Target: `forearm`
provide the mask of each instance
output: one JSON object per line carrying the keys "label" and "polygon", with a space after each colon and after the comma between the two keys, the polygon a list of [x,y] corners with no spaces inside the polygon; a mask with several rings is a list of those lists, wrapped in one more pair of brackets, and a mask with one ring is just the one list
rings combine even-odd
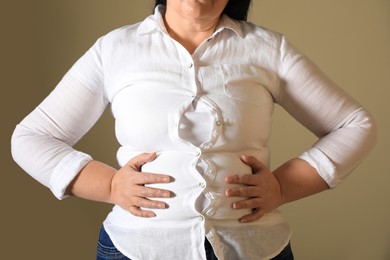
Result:
{"label": "forearm", "polygon": [[282,165],[273,172],[276,178],[280,184],[282,196],[282,204],[297,200],[323,191],[328,189],[329,187],[327,184],[312,166],[311,166],[305,161],[301,159],[296,158],[291,160],[290,160]]}
{"label": "forearm", "polygon": [[67,189],[66,194],[69,195],[85,199],[101,202],[112,203],[111,198],[111,187],[112,179],[115,174],[117,170],[110,166],[101,162],[97,161],[91,161],[80,171],[76,177],[70,184]]}

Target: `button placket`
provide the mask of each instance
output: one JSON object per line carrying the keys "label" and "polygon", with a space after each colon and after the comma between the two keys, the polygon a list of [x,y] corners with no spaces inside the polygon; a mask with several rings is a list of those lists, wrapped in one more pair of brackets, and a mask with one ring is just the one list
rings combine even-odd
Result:
{"label": "button placket", "polygon": [[200,182],[199,181],[198,186],[203,189],[206,188],[206,183],[202,182]]}
{"label": "button placket", "polygon": [[196,157],[200,157],[202,154],[202,152],[198,147],[195,152],[194,152]]}
{"label": "button placket", "polygon": [[210,140],[201,145],[202,148],[205,147],[208,149],[214,144],[221,133],[222,131],[223,123],[222,112],[218,106],[213,100],[206,96],[204,96],[200,97],[200,99],[211,108],[212,114],[215,120],[213,125],[213,129],[211,135]]}
{"label": "button placket", "polygon": [[216,175],[216,167],[214,163],[207,159],[203,159],[204,164],[205,162],[206,167],[204,171],[204,173],[203,177],[210,183],[214,182]]}
{"label": "button placket", "polygon": [[205,197],[210,201],[210,204],[203,209],[201,213],[209,217],[212,217],[215,213],[219,207],[222,201],[224,196],[223,194],[219,194],[215,192],[214,192],[209,191],[204,193]]}
{"label": "button placket", "polygon": [[181,70],[182,75],[181,78],[183,87],[189,90],[193,93],[197,93],[197,85],[195,79],[195,63],[191,55],[179,44],[180,48],[178,49],[180,62],[182,66],[182,72]]}

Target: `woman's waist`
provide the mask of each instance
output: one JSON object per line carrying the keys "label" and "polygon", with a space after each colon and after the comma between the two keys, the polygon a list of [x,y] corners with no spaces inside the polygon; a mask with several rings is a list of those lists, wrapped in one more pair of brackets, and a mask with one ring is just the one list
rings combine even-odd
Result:
{"label": "woman's waist", "polygon": [[181,146],[179,149],[153,150],[138,150],[131,147],[121,146],[117,152],[117,159],[120,166],[122,166],[126,164],[128,160],[142,153],[149,152],[157,152],[157,160],[164,162],[165,166],[173,162],[177,163],[184,160],[188,162],[192,159],[202,159],[210,161],[216,161],[219,165],[222,168],[232,164],[243,164],[239,157],[243,155],[253,156],[260,160],[264,165],[268,166],[269,164],[270,156],[268,148],[264,147],[261,149],[251,149],[251,148],[235,150],[228,150],[216,149],[208,147],[203,149],[201,147],[191,146],[184,146],[184,150]]}
{"label": "woman's waist", "polygon": [[[167,209],[155,209],[156,219],[168,219],[177,220],[177,219],[202,217],[214,219],[238,219],[245,215],[250,213],[251,209],[238,210],[232,208],[232,203],[246,198],[242,197],[228,197],[224,194],[227,188],[240,186],[225,183],[225,177],[231,175],[237,175],[252,174],[251,168],[240,160],[240,156],[244,153],[240,152],[205,152],[201,153],[182,151],[165,151],[156,153],[159,154],[155,160],[142,166],[142,172],[165,174],[171,176],[173,181],[167,184],[153,184],[147,185],[150,187],[163,189],[171,191],[174,195],[172,198],[158,200],[163,201],[168,205]],[[118,154],[118,159],[121,165],[125,164],[128,160],[141,152],[136,151],[131,151],[122,149]],[[254,155],[261,160],[264,155],[258,152],[252,151],[244,154]]]}
{"label": "woman's waist", "polygon": [[[141,171],[144,172],[169,175],[173,181],[167,184],[153,184],[149,185],[156,188],[169,189],[176,194],[183,193],[190,193],[196,190],[206,190],[213,193],[224,193],[226,189],[236,185],[226,184],[225,177],[232,175],[239,175],[252,174],[252,169],[242,161],[240,157],[244,154],[254,156],[265,164],[268,165],[268,154],[261,151],[254,151],[224,152],[211,152],[198,150],[190,151],[172,151],[158,151],[156,159],[143,165]],[[142,153],[142,151],[133,151],[128,149],[122,148],[118,152],[118,161],[121,166],[126,164],[128,160]]]}

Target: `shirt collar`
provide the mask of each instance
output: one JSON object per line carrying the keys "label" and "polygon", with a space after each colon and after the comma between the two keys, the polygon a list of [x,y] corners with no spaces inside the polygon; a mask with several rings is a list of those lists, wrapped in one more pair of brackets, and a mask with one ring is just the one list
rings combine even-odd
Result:
{"label": "shirt collar", "polygon": [[[165,5],[158,5],[155,9],[154,14],[146,18],[140,25],[138,29],[138,35],[142,35],[152,33],[158,31],[165,33],[167,33],[167,31],[164,23],[163,16],[165,12]],[[223,15],[220,20],[219,24],[213,34],[213,36],[219,33],[225,29],[227,29],[232,31],[242,38],[243,38],[243,34],[241,26],[239,21],[231,19],[229,16]]]}

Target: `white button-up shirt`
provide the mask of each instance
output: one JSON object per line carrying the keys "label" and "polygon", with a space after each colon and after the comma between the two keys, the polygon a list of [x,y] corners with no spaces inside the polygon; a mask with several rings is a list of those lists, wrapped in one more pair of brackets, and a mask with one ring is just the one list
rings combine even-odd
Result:
{"label": "white button-up shirt", "polygon": [[232,203],[243,198],[226,197],[224,193],[228,186],[223,179],[231,174],[251,174],[251,169],[240,160],[241,155],[252,155],[269,166],[270,154],[267,144],[270,137],[273,107],[276,102],[320,139],[299,157],[311,164],[331,187],[335,187],[361,160],[371,147],[374,136],[372,117],[363,108],[334,84],[308,59],[288,43],[284,36],[246,22],[239,22],[223,16],[215,32],[191,54],[182,46],[168,35],[162,17],[164,10],[161,6],[154,14],[141,23],[117,29],[101,38],[69,71],[51,94],[16,127],[12,142],[14,159],[32,176],[52,190],[56,197],[63,198],[65,189],[77,174],[92,158],[71,148],[94,124],[109,103],[115,120],[116,135],[120,145],[117,155],[119,165],[123,166],[129,159],[143,152],[156,151],[158,158],[143,166],[142,171],[169,174],[175,179],[173,183],[149,185],[170,190],[175,194],[175,198],[163,199],[169,205],[169,209],[154,210],[157,216],[153,218],[138,218],[116,205],[103,224],[117,248],[131,259],[205,259],[204,242],[205,236],[209,239],[219,259],[266,259],[277,255],[290,239],[290,229],[279,211],[275,211],[252,223],[242,224],[237,220],[250,211],[232,209]]}

